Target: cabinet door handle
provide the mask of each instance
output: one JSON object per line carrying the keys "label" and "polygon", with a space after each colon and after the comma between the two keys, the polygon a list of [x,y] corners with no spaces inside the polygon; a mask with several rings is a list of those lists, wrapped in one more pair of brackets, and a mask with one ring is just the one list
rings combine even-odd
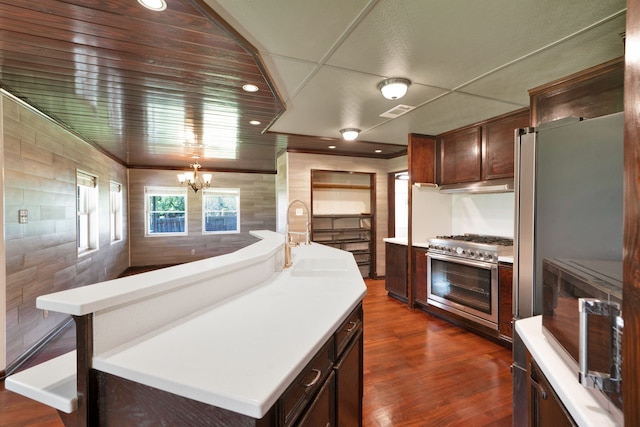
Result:
{"label": "cabinet door handle", "polygon": [[357,326],[357,322],[352,322],[354,321],[350,322],[349,323],[350,327],[344,330],[348,333],[351,333],[356,327]]}
{"label": "cabinet door handle", "polygon": [[316,369],[312,369],[312,371],[316,373],[315,377],[314,378],[310,383],[304,384],[302,385],[307,388],[314,386],[319,380],[321,376],[321,370]]}
{"label": "cabinet door handle", "polygon": [[547,400],[548,396],[546,391],[544,389],[540,388],[541,394],[541,396],[543,400]]}

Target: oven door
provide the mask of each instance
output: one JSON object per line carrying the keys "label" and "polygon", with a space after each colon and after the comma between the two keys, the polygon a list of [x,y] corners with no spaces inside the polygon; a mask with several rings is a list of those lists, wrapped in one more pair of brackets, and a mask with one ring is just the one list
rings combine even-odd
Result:
{"label": "oven door", "polygon": [[455,313],[492,329],[497,329],[498,317],[498,265],[495,263],[473,260],[438,254],[428,253],[427,281],[428,285],[428,303],[448,311]]}

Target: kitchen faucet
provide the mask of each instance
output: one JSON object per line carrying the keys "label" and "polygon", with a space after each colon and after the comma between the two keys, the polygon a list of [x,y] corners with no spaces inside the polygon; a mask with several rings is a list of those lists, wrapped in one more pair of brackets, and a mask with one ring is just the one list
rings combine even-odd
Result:
{"label": "kitchen faucet", "polygon": [[[298,246],[300,242],[299,239],[293,239],[294,234],[298,236],[303,235],[305,236],[305,244],[310,245],[310,211],[306,203],[298,199],[291,201],[287,209],[287,221],[285,237],[285,261],[284,268],[289,268],[292,264],[291,248],[294,246]],[[306,222],[304,231],[290,231],[290,213],[292,206],[297,203],[301,204],[306,212]],[[296,211],[296,216],[302,215],[302,209]]]}

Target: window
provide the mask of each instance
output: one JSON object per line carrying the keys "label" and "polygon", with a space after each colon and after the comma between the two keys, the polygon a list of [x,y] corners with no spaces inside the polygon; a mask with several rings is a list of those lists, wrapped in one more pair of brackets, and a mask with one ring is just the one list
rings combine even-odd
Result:
{"label": "window", "polygon": [[98,249],[98,181],[97,177],[79,170],[77,170],[77,242],[78,256],[83,255],[91,251]]}
{"label": "window", "polygon": [[123,214],[122,209],[122,188],[121,184],[111,181],[110,184],[110,236],[111,242],[122,241]]}
{"label": "window", "polygon": [[166,187],[145,187],[145,236],[187,235],[186,215],[187,209],[187,197],[186,188]]}
{"label": "window", "polygon": [[215,188],[203,190],[203,234],[216,233],[235,233],[240,232],[240,190],[227,188]]}

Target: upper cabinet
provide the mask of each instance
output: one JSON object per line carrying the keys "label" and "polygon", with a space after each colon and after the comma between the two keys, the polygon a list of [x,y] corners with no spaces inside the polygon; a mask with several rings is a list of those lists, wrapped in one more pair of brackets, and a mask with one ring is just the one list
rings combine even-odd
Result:
{"label": "upper cabinet", "polygon": [[479,181],[481,176],[482,131],[480,126],[472,126],[444,134],[440,136],[440,145],[441,169],[440,184],[452,184],[464,182]]}
{"label": "upper cabinet", "polygon": [[529,126],[529,108],[524,108],[483,122],[445,133],[439,136],[440,150],[440,162],[441,166],[439,184],[443,185],[514,177],[514,130],[520,128]]}
{"label": "upper cabinet", "polygon": [[509,178],[514,176],[514,149],[515,129],[529,127],[529,109],[525,108],[489,121],[484,124],[484,146],[482,163],[483,173],[482,179],[487,180],[505,178]]}
{"label": "upper cabinet", "polygon": [[529,90],[531,110],[531,124],[536,127],[541,124],[567,117],[593,118],[623,111],[624,77],[624,57],[620,57],[566,77]]}
{"label": "upper cabinet", "polygon": [[408,145],[408,158],[410,177],[411,183],[421,183],[436,184],[436,138],[432,136],[413,134],[409,134]]}

